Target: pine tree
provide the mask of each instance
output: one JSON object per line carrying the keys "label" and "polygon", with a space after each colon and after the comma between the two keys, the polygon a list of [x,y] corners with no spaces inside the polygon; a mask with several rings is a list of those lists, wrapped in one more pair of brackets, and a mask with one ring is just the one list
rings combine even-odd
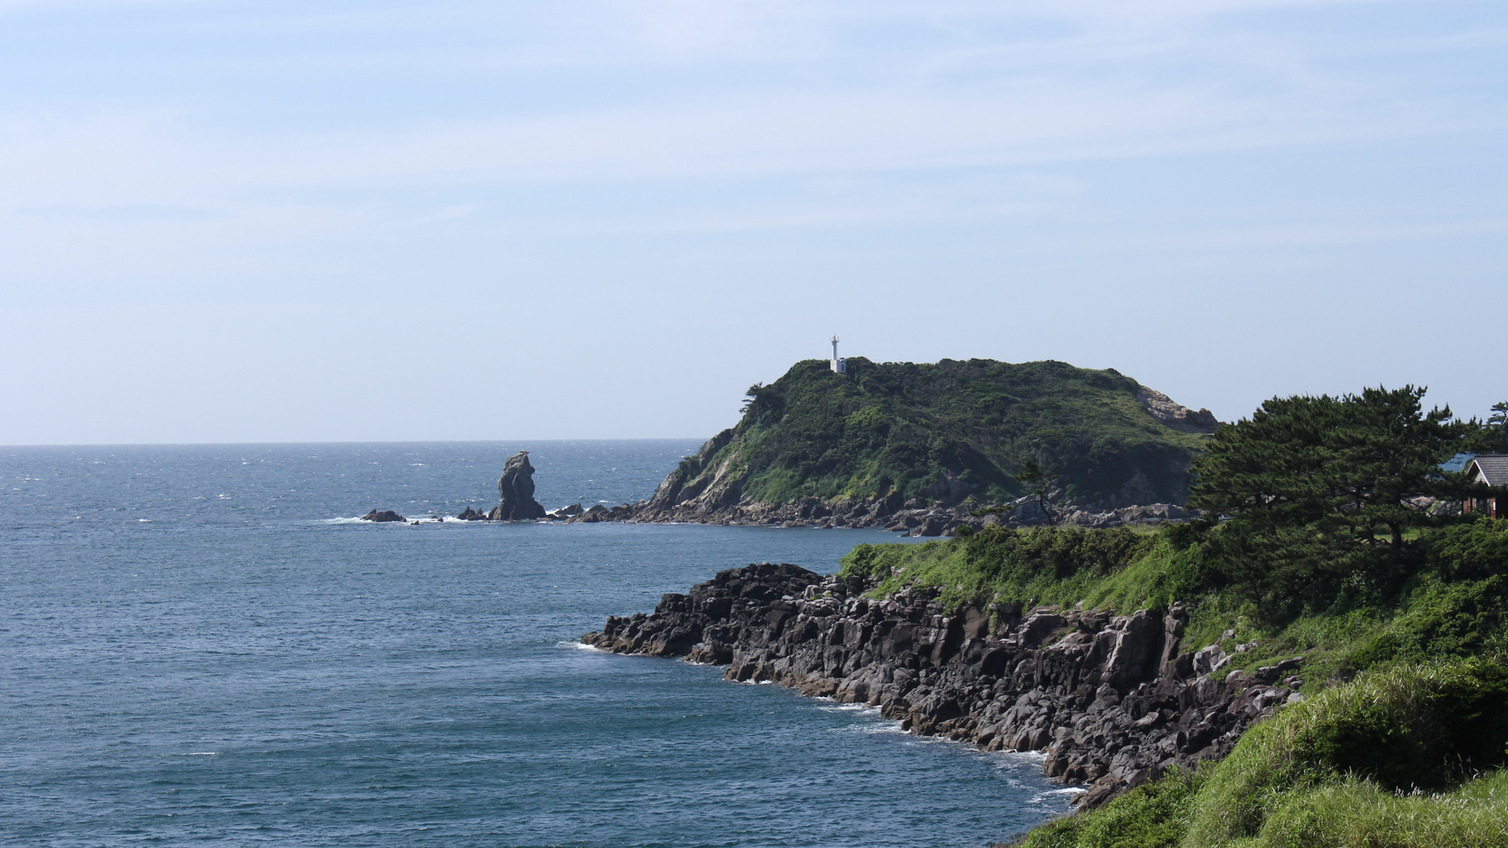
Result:
{"label": "pine tree", "polygon": [[1404,548],[1408,530],[1442,520],[1428,509],[1432,497],[1457,497],[1460,482],[1440,473],[1438,466],[1468,443],[1474,427],[1454,420],[1448,407],[1422,410],[1423,387],[1406,386],[1395,390],[1376,388],[1338,398],[1302,396],[1270,399],[1249,419],[1220,429],[1212,438],[1206,453],[1196,462],[1190,504],[1226,519],[1217,538],[1228,581],[1249,586],[1257,596],[1303,602],[1316,599],[1292,596],[1326,591],[1356,575],[1376,583],[1387,579]]}

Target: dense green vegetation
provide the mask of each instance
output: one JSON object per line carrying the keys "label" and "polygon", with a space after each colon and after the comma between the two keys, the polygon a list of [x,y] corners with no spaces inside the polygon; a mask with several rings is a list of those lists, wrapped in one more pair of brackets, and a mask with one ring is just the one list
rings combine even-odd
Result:
{"label": "dense green vegetation", "polygon": [[1439,508],[1433,497],[1459,502],[1464,482],[1439,473],[1440,464],[1477,441],[1482,427],[1474,422],[1453,421],[1449,409],[1422,409],[1423,389],[1406,387],[1398,390],[1368,389],[1357,395],[1279,398],[1268,401],[1249,419],[1219,431],[1197,466],[1198,483],[1189,502],[1211,515],[1228,517],[1217,540],[1221,550],[1216,558],[1228,583],[1244,591],[1262,586],[1265,604],[1290,606],[1309,596],[1361,591],[1386,593],[1404,579],[1412,564],[1405,533],[1445,523],[1455,510]]}
{"label": "dense green vegetation", "polygon": [[1108,504],[1182,502],[1187,492],[1189,466],[1206,435],[1176,430],[1155,418],[1138,398],[1139,383],[1112,370],[1092,371],[1057,362],[1013,364],[985,360],[943,361],[935,364],[879,363],[852,357],[843,376],[832,372],[825,361],[801,361],[772,385],[751,387],[741,422],[718,440],[712,454],[687,460],[676,473],[677,502],[696,496],[717,498],[730,489],[758,501],[781,504],[804,496],[869,500],[922,498],[954,504],[970,498],[982,504],[1020,496],[1027,488],[1017,479],[1027,467],[1062,486],[1068,495]]}
{"label": "dense green vegetation", "polygon": [[1248,732],[1229,757],[1196,773],[1174,772],[1103,807],[1042,826],[1023,839],[1022,848],[1169,848],[1355,846],[1359,848],[1485,848],[1508,843],[1508,670],[1498,656],[1396,667],[1371,673],[1292,706]]}
{"label": "dense green vegetation", "polygon": [[860,545],[844,559],[842,574],[880,580],[880,592],[910,585],[937,586],[945,602],[1081,605],[1124,613],[1183,604],[1191,614],[1185,645],[1247,646],[1224,671],[1250,669],[1302,653],[1305,700],[1251,731],[1227,760],[1194,773],[1172,773],[1099,809],[1039,828],[1024,843],[1033,848],[1102,848],[1106,846],[1508,846],[1508,670],[1508,522],[1459,515],[1459,498],[1473,486],[1438,467],[1457,450],[1477,448],[1501,438],[1501,425],[1454,421],[1447,410],[1423,410],[1420,389],[1409,388],[1340,397],[1273,399],[1252,418],[1219,430],[1198,462],[1191,501],[1208,510],[1203,521],[1145,531],[991,527],[925,545]]}
{"label": "dense green vegetation", "polygon": [[[1481,425],[1449,421],[1449,410],[1422,410],[1418,389],[1323,399],[1325,425],[1304,428],[1315,416],[1313,399],[1267,402],[1256,417],[1220,429],[1197,464],[1192,501],[1222,510],[1198,522],[1153,530],[1054,528],[1015,530],[993,527],[922,545],[861,545],[844,558],[842,574],[880,579],[879,593],[914,584],[937,587],[944,602],[1055,604],[1128,612],[1183,604],[1191,613],[1189,639],[1208,645],[1230,630],[1238,643],[1256,641],[1260,648],[1243,653],[1239,668],[1303,652],[1310,657],[1308,680],[1316,686],[1395,659],[1417,661],[1508,647],[1508,522],[1465,520],[1450,498],[1470,488],[1460,477],[1437,472],[1439,462],[1481,437]],[[1341,450],[1352,443],[1388,460],[1348,460]],[[1443,500],[1421,502],[1416,496],[1427,490]],[[1306,465],[1301,461],[1317,453],[1325,458]]]}
{"label": "dense green vegetation", "polygon": [[1129,613],[1139,609],[1164,610],[1176,602],[1186,605],[1191,615],[1187,638],[1189,645],[1215,644],[1229,631],[1224,647],[1255,642],[1257,647],[1239,654],[1230,668],[1254,668],[1298,654],[1305,654],[1307,690],[1392,661],[1421,661],[1444,656],[1469,656],[1489,650],[1508,651],[1508,522],[1482,520],[1421,532],[1411,544],[1411,567],[1396,588],[1369,591],[1360,579],[1346,592],[1308,595],[1290,604],[1268,605],[1269,587],[1259,580],[1250,585],[1229,583],[1221,562],[1220,526],[1172,525],[1155,532],[1045,528],[1014,530],[992,527],[967,536],[915,545],[860,545],[844,557],[841,575],[880,579],[879,594],[911,585],[937,587],[945,604],[980,603],[1056,604]]}

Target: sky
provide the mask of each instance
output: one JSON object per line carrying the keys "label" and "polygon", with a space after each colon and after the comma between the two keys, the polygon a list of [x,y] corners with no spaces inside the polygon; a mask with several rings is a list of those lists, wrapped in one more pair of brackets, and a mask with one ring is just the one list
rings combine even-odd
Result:
{"label": "sky", "polygon": [[315,2],[188,0],[0,0],[0,445],[705,437],[735,423],[745,390],[831,349],[877,361],[1049,360],[1120,371],[1186,405],[1237,421],[1269,397],[1426,385],[1426,403],[1481,417],[1508,395],[1502,360],[1508,285],[1508,4],[1498,0],[925,0],[656,0]]}

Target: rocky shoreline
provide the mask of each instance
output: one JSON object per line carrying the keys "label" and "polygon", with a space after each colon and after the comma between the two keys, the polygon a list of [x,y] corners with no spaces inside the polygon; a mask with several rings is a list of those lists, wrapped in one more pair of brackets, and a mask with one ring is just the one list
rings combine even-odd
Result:
{"label": "rocky shoreline", "polygon": [[899,497],[822,499],[810,496],[783,503],[763,502],[744,494],[742,484],[720,471],[710,479],[691,479],[688,469],[706,467],[735,435],[730,428],[702,444],[697,454],[669,473],[648,500],[608,508],[600,504],[581,511],[579,505],[549,514],[551,518],[576,522],[603,521],[836,528],[881,528],[914,536],[952,536],[959,527],[1063,525],[1096,528],[1186,520],[1194,514],[1183,506],[1167,503],[1136,505],[1065,500],[1063,491],[1053,486],[1044,496],[1027,495],[1005,504],[982,504],[967,498],[947,501]]}
{"label": "rocky shoreline", "polygon": [[805,498],[782,504],[742,501],[719,507],[688,503],[675,506],[658,505],[654,500],[611,508],[596,506],[569,520],[578,521],[626,521],[648,523],[686,523],[831,528],[878,528],[917,537],[953,536],[960,527],[982,528],[988,526],[1026,527],[1051,525],[1099,528],[1188,520],[1194,513],[1177,504],[1151,504],[1100,510],[1086,504],[1059,505],[1050,516],[1035,497],[1030,496],[983,511],[977,503],[952,506],[918,500],[881,499],[876,501]]}
{"label": "rocky shoreline", "polygon": [[1189,520],[1195,513],[1177,504],[1153,504],[1098,511],[1082,506],[1065,509],[1050,521],[1035,500],[1027,497],[980,516],[975,505],[951,507],[912,500],[896,506],[886,502],[834,501],[806,498],[783,504],[748,502],[716,510],[693,508],[660,509],[648,501],[609,507],[599,504],[587,508],[574,504],[529,518],[508,518],[501,507],[488,512],[468,508],[456,517],[466,521],[533,520],[584,523],[610,522],[668,524],[680,523],[731,526],[769,526],[793,528],[878,528],[913,537],[954,536],[961,527],[981,528],[994,525],[1016,528],[1055,525],[1100,529],[1132,525],[1146,525]]}
{"label": "rocky shoreline", "polygon": [[[548,511],[535,500],[534,470],[524,450],[507,459],[497,485],[501,502],[487,512],[469,506],[455,517],[463,521],[559,521],[569,523],[621,522],[628,523],[682,523],[830,528],[880,528],[910,536],[931,537],[955,535],[960,528],[980,529],[987,526],[1025,527],[1054,525],[1102,528],[1187,520],[1194,514],[1181,505],[1164,503],[1115,507],[1082,503],[1056,503],[1033,495],[1005,504],[986,507],[969,501],[955,505],[892,496],[875,500],[802,498],[786,503],[768,503],[735,496],[736,489],[727,490],[720,498],[685,497],[680,470],[671,473],[648,500],[611,507],[599,504],[584,509],[579,503]],[[407,520],[396,512],[373,510],[362,518],[374,522]],[[715,448],[720,442],[716,438],[702,447],[702,455]]]}
{"label": "rocky shoreline", "polygon": [[1088,788],[1078,802],[1093,807],[1174,767],[1225,756],[1249,725],[1297,696],[1299,657],[1258,671],[1220,674],[1230,659],[1218,645],[1187,651],[1182,643],[1186,615],[1176,606],[1162,617],[1143,611],[1128,616],[1046,607],[1027,610],[1009,603],[946,611],[932,593],[912,588],[879,600],[863,595],[874,586],[823,576],[794,565],[767,563],[727,570],[681,594],[665,594],[653,613],[609,618],[602,630],[582,637],[584,643],[616,653],[671,657],[728,666],[724,677],[739,681],[773,681],[809,695],[876,706],[911,732],[966,742],[985,750],[1044,751],[1047,775]]}

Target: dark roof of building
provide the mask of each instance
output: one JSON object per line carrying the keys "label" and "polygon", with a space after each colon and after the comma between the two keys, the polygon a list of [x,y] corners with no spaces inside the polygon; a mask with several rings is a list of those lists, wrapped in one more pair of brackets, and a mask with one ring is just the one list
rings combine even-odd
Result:
{"label": "dark roof of building", "polygon": [[1468,473],[1472,467],[1476,467],[1486,479],[1487,484],[1493,486],[1501,486],[1508,485],[1508,455],[1477,455],[1467,467]]}

